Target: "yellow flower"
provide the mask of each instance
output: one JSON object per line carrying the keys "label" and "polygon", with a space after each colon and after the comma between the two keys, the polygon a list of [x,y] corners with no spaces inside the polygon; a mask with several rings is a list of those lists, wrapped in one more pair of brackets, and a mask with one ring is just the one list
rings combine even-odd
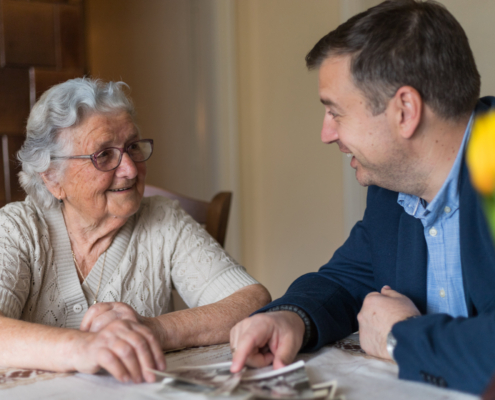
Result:
{"label": "yellow flower", "polygon": [[495,112],[490,112],[477,118],[474,123],[467,152],[467,161],[470,171],[473,184],[477,191],[486,196],[492,195],[495,191]]}

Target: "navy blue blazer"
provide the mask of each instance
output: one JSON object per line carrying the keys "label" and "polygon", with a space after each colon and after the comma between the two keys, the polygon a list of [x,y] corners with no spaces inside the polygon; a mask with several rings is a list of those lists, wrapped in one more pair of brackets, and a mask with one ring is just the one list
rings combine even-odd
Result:
{"label": "navy blue blazer", "polygon": [[[367,206],[363,219],[354,226],[348,239],[335,253],[331,260],[317,272],[304,275],[294,282],[283,297],[274,301],[259,311],[283,304],[296,305],[305,311],[314,323],[317,332],[304,351],[315,351],[322,346],[343,338],[358,330],[357,315],[367,294],[388,285],[411,299],[422,313],[426,314],[427,294],[427,246],[421,221],[407,214],[397,202],[398,193],[374,186],[368,188]],[[495,372],[495,301],[495,250],[479,199],[472,186],[465,162],[463,162],[459,182],[460,202],[459,211],[461,259],[464,289],[469,317],[453,318],[445,314],[433,314],[397,323],[393,328],[393,333],[397,340],[394,356],[398,362],[400,378],[431,383],[478,394],[482,392]],[[476,111],[481,112],[495,106],[495,98],[484,98],[478,103]]]}

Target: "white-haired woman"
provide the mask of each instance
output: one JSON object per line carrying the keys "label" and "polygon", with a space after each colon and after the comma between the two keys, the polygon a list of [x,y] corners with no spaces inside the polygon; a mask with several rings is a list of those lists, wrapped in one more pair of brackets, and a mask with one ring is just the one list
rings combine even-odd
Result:
{"label": "white-haired woman", "polygon": [[[0,210],[0,359],[2,365],[29,368],[92,373],[104,368],[121,381],[155,381],[148,368],[165,369],[163,349],[228,342],[230,327],[270,300],[268,292],[231,259],[215,241],[174,202],[160,197],[143,198],[147,159],[152,155],[153,141],[141,137],[134,121],[134,108],[122,89],[123,83],[108,83],[87,79],[74,79],[47,90],[32,109],[27,125],[27,138],[18,156],[22,164],[21,183],[28,195],[25,201],[9,204]],[[191,309],[168,313],[172,282]]]}

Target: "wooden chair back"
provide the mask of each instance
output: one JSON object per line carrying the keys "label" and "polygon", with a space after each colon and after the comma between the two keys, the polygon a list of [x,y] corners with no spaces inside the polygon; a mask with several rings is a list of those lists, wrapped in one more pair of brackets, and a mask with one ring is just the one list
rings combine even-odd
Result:
{"label": "wooden chair back", "polygon": [[191,217],[204,226],[207,232],[223,247],[225,242],[225,238],[226,234],[232,196],[232,192],[220,192],[214,196],[210,203],[185,196],[160,188],[150,185],[145,185],[144,197],[148,197],[158,195],[166,197],[174,200],[178,200],[181,206]]}
{"label": "wooden chair back", "polygon": [[495,400],[495,377],[494,375],[490,383],[484,392],[481,399],[484,400]]}

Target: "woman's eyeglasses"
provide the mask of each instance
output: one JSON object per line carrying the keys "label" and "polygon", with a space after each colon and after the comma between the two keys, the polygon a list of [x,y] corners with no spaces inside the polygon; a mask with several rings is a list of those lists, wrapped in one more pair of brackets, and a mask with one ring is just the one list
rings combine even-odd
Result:
{"label": "woman's eyeglasses", "polygon": [[57,157],[51,157],[52,160],[63,159],[91,159],[92,162],[95,168],[101,171],[106,172],[116,169],[120,164],[124,153],[128,154],[132,161],[137,162],[142,162],[146,161],[151,157],[153,150],[153,139],[142,139],[131,143],[124,148],[111,147],[101,150],[90,155],[63,156]]}

